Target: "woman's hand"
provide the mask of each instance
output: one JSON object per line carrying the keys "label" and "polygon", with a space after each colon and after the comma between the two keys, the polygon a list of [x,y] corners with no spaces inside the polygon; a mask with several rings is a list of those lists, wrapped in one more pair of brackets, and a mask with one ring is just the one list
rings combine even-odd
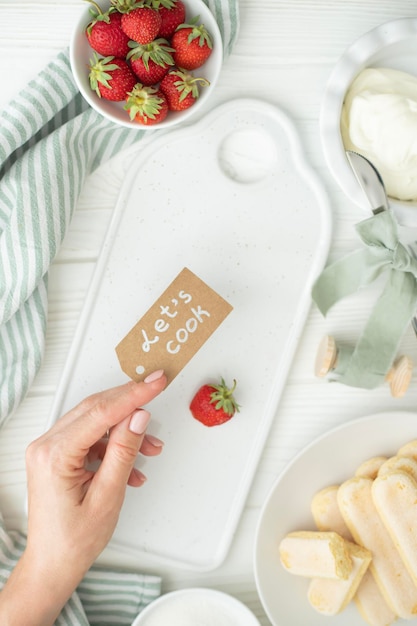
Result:
{"label": "woman's hand", "polygon": [[[46,433],[30,445],[27,451],[28,509],[28,532],[27,549],[0,597],[0,610],[4,605],[4,594],[13,591],[13,584],[29,583],[42,592],[37,604],[45,604],[48,596],[53,599],[52,616],[43,615],[40,621],[24,621],[28,624],[47,624],[55,618],[86,572],[107,544],[113,534],[124,498],[127,485],[141,486],[146,478],[134,466],[138,452],[151,456],[158,454],[162,448],[162,442],[144,434],[151,414],[142,407],[164,390],[167,380],[162,370],[148,376],[146,382],[136,383],[132,382],[89,397],[64,416]],[[91,462],[101,461],[97,471],[91,470]],[[31,615],[30,606],[25,606],[26,616]],[[17,596],[13,602],[20,602]]]}

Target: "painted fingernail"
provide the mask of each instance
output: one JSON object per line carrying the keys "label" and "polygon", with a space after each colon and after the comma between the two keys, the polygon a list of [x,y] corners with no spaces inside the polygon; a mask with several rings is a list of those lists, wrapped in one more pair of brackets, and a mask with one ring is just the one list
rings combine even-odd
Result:
{"label": "painted fingernail", "polygon": [[130,431],[136,434],[140,435],[144,433],[149,422],[151,416],[149,412],[143,409],[138,409],[132,416],[130,421],[129,426]]}
{"label": "painted fingernail", "polygon": [[163,376],[164,372],[163,368],[159,370],[155,371],[148,375],[144,380],[145,383],[151,383],[159,379]]}
{"label": "painted fingernail", "polygon": [[133,470],[134,475],[135,473],[136,478],[139,482],[140,483],[136,486],[139,486],[143,484],[147,481],[147,479],[146,475],[142,473],[139,469],[135,468]]}
{"label": "painted fingernail", "polygon": [[162,447],[164,446],[164,442],[153,435],[147,434],[145,437],[149,443],[156,447]]}

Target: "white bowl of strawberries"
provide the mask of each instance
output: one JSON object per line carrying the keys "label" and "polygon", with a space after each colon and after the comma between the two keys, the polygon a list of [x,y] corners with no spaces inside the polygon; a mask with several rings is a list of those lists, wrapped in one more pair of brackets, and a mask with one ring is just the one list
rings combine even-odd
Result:
{"label": "white bowl of strawberries", "polygon": [[120,125],[137,130],[167,128],[187,120],[201,108],[210,96],[218,79],[223,57],[222,39],[218,25],[213,15],[202,0],[87,0],[89,6],[82,12],[74,30],[70,45],[70,61],[75,81],[83,96],[92,107],[106,118]]}

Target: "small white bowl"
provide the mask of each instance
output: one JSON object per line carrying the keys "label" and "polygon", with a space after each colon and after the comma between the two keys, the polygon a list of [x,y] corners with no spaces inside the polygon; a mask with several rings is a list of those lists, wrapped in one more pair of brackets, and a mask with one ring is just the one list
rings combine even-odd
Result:
{"label": "small white bowl", "polygon": [[246,606],[234,597],[220,591],[207,588],[191,588],[171,592],[163,595],[146,607],[133,622],[132,626],[175,626],[179,624],[183,626],[195,626],[199,624],[206,626],[219,626],[224,623],[230,626],[260,626],[260,622]]}
{"label": "small white bowl", "polygon": [[[130,120],[128,113],[123,108],[125,102],[112,102],[99,97],[91,88],[89,82],[89,62],[93,55],[93,51],[85,35],[85,30],[92,18],[88,5],[81,13],[72,35],[70,43],[70,62],[75,81],[85,100],[100,114],[119,125],[132,129],[141,130],[156,130],[170,127],[189,120],[189,118],[196,114],[207,101],[214,89],[221,69],[223,57],[223,48],[220,30],[214,16],[202,0],[183,0],[186,8],[186,20],[191,19],[196,16],[200,16],[200,23],[205,25],[213,41],[213,49],[211,55],[203,66],[192,72],[196,76],[201,76],[207,79],[211,85],[201,88],[199,98],[192,106],[181,112],[169,112],[166,118],[160,123],[154,125],[146,126]],[[97,2],[103,11],[107,10],[110,4],[108,0],[98,0]]]}
{"label": "small white bowl", "polygon": [[[417,18],[402,18],[385,23],[370,31],[358,39],[347,49],[334,68],[328,80],[320,111],[320,131],[323,150],[328,168],[346,195],[357,205],[362,208],[370,215],[370,208],[347,160],[340,130],[340,118],[345,95],[354,79],[363,69],[370,67],[386,67],[417,75]],[[400,224],[417,228],[417,203],[390,199],[390,204]]]}

